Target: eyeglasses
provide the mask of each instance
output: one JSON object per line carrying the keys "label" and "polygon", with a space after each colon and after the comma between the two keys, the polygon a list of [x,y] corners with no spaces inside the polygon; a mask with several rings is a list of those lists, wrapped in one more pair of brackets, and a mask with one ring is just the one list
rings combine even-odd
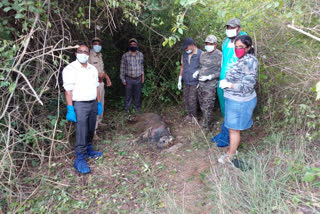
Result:
{"label": "eyeglasses", "polygon": [[83,54],[82,53],[89,55],[89,52],[87,51],[77,50],[77,53]]}

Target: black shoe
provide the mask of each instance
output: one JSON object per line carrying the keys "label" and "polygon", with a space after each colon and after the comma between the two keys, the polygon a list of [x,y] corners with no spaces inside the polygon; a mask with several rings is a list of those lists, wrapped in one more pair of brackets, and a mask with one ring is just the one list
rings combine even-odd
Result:
{"label": "black shoe", "polygon": [[234,159],[231,161],[233,165],[237,168],[238,168],[242,171],[247,171],[252,169],[253,168],[244,162],[238,159]]}

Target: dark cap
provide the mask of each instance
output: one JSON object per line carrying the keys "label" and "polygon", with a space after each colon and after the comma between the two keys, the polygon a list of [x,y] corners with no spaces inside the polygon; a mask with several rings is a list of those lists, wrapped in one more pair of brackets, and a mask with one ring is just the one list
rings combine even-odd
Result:
{"label": "dark cap", "polygon": [[241,27],[241,21],[237,18],[233,18],[229,20],[225,26],[237,27],[237,26]]}
{"label": "dark cap", "polygon": [[136,42],[134,43],[138,44],[137,39],[133,38],[132,38],[130,39],[129,40],[129,44],[132,42]]}
{"label": "dark cap", "polygon": [[100,41],[102,40],[98,37],[96,37],[92,39],[91,42],[92,43],[96,41],[102,42]]}
{"label": "dark cap", "polygon": [[192,38],[188,37],[183,41],[183,43],[181,47],[182,50],[184,50],[188,47],[187,46],[194,44],[194,40]]}

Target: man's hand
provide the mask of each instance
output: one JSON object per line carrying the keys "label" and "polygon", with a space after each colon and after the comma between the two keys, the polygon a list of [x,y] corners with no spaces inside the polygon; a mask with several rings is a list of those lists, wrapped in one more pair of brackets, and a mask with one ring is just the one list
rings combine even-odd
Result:
{"label": "man's hand", "polygon": [[192,75],[195,80],[198,76],[199,74],[199,73],[198,69],[197,71],[192,74],[194,75]]}
{"label": "man's hand", "polygon": [[122,83],[125,87],[126,85],[126,81],[122,81]]}
{"label": "man's hand", "polygon": [[207,75],[209,76],[201,76],[199,77],[199,81],[203,81],[212,80],[212,75]]}
{"label": "man's hand", "polygon": [[144,83],[144,74],[142,74],[142,83]]}
{"label": "man's hand", "polygon": [[72,105],[68,105],[67,107],[67,111],[66,118],[67,120],[73,122],[77,122],[76,118],[76,114],[74,110],[74,107]]}
{"label": "man's hand", "polygon": [[228,82],[224,79],[220,81],[219,86],[219,87],[223,89],[226,88],[232,88],[233,84],[229,82]]}
{"label": "man's hand", "polygon": [[98,102],[97,105],[97,111],[98,109],[97,115],[101,115],[103,111],[102,103],[100,102]]}
{"label": "man's hand", "polygon": [[112,83],[110,79],[105,80],[107,81],[107,87],[111,87],[112,85]]}
{"label": "man's hand", "polygon": [[106,75],[106,77],[107,87],[111,87],[112,85],[112,83],[108,75]]}
{"label": "man's hand", "polygon": [[109,77],[106,72],[104,72],[104,76],[106,79],[107,87],[111,87],[112,85],[112,83]]}

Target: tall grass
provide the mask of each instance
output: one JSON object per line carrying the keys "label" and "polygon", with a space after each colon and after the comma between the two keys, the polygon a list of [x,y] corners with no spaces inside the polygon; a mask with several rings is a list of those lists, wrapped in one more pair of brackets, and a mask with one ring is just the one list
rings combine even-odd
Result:
{"label": "tall grass", "polygon": [[212,213],[292,213],[300,207],[307,207],[311,210],[316,211],[316,207],[311,205],[310,196],[312,194],[319,199],[319,195],[315,195],[317,189],[312,189],[301,181],[306,163],[306,156],[311,156],[312,160],[318,160],[320,157],[319,152],[319,148],[311,148],[305,143],[298,140],[294,141],[291,139],[280,134],[273,134],[264,143],[268,149],[260,150],[260,151],[253,149],[239,159],[245,160],[253,169],[243,172],[238,169],[230,167],[213,167],[209,176],[207,184],[210,188],[212,203],[217,205],[212,211]]}

